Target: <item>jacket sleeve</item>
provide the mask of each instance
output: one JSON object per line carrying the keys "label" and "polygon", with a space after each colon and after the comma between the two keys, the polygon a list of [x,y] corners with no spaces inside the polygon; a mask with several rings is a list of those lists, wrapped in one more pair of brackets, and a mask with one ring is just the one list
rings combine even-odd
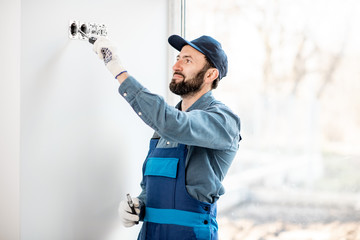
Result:
{"label": "jacket sleeve", "polygon": [[237,148],[237,144],[240,139],[240,119],[234,114],[225,105],[217,105],[211,106],[205,110],[195,110],[188,112],[181,111],[167,104],[161,96],[151,93],[132,77],[130,76],[119,86],[119,92],[127,101],[142,120],[162,136],[168,140],[185,144],[190,145],[221,150],[233,149]]}

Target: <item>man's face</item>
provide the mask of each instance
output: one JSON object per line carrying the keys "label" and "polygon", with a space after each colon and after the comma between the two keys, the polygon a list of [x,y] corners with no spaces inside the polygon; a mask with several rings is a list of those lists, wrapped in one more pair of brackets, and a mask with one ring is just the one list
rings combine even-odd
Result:
{"label": "man's face", "polygon": [[204,55],[195,49],[188,45],[185,45],[177,57],[177,61],[173,67],[173,77],[171,82],[169,86],[170,90],[174,93],[181,96],[186,96],[198,92],[201,88],[203,84],[204,80],[204,76],[206,72],[209,67],[206,60]]}

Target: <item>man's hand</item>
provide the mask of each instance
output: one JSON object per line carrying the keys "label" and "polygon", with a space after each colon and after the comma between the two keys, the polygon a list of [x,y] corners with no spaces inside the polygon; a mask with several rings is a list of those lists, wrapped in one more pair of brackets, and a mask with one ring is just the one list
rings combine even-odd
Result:
{"label": "man's hand", "polygon": [[136,214],[133,214],[132,211],[129,206],[127,201],[125,200],[121,201],[118,210],[119,214],[123,224],[126,227],[130,227],[138,223],[140,218],[139,219],[140,211],[140,206],[139,199],[137,198],[132,198],[132,200],[134,204]]}
{"label": "man's hand", "polygon": [[104,37],[99,37],[95,42],[93,46],[94,51],[99,57],[101,59],[104,61],[106,66],[115,78],[120,74],[127,70],[123,67],[119,58],[116,51],[116,48],[112,42],[108,39]]}

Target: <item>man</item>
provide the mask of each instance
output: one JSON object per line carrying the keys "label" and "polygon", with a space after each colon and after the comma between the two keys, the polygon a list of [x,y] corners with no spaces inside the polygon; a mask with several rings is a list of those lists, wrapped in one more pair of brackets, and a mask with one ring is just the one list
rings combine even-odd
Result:
{"label": "man", "polygon": [[221,182],[225,176],[233,160],[238,149],[238,143],[241,139],[240,132],[240,119],[227,107],[212,96],[212,89],[216,88],[220,80],[226,76],[228,67],[227,57],[219,42],[208,36],[202,36],[190,42],[176,35],[171,35],[168,40],[171,45],[180,52],[173,67],[173,77],[169,86],[171,91],[182,98],[175,108],[166,104],[163,98],[150,92],[145,88],[123,68],[110,41],[104,38],[98,39],[94,45],[94,50],[105,62],[107,67],[120,83],[119,92],[132,107],[141,119],[156,131],[150,142],[150,148],[143,166],[142,192],[137,198],[133,198],[136,213],[132,212],[126,200],[120,203],[119,212],[125,226],[130,227],[140,221],[144,221],[138,239],[159,239],[163,240],[190,239],[217,239],[216,201],[225,192]]}

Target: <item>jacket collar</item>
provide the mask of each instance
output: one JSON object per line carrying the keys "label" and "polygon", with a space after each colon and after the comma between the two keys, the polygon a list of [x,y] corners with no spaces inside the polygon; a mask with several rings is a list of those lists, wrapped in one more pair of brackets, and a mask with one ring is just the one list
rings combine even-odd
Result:
{"label": "jacket collar", "polygon": [[[189,107],[186,111],[187,112],[194,110],[199,110],[206,109],[215,99],[212,94],[212,91],[209,91],[201,96],[198,100]],[[177,109],[181,110],[181,106],[182,102],[181,100],[176,106]]]}

